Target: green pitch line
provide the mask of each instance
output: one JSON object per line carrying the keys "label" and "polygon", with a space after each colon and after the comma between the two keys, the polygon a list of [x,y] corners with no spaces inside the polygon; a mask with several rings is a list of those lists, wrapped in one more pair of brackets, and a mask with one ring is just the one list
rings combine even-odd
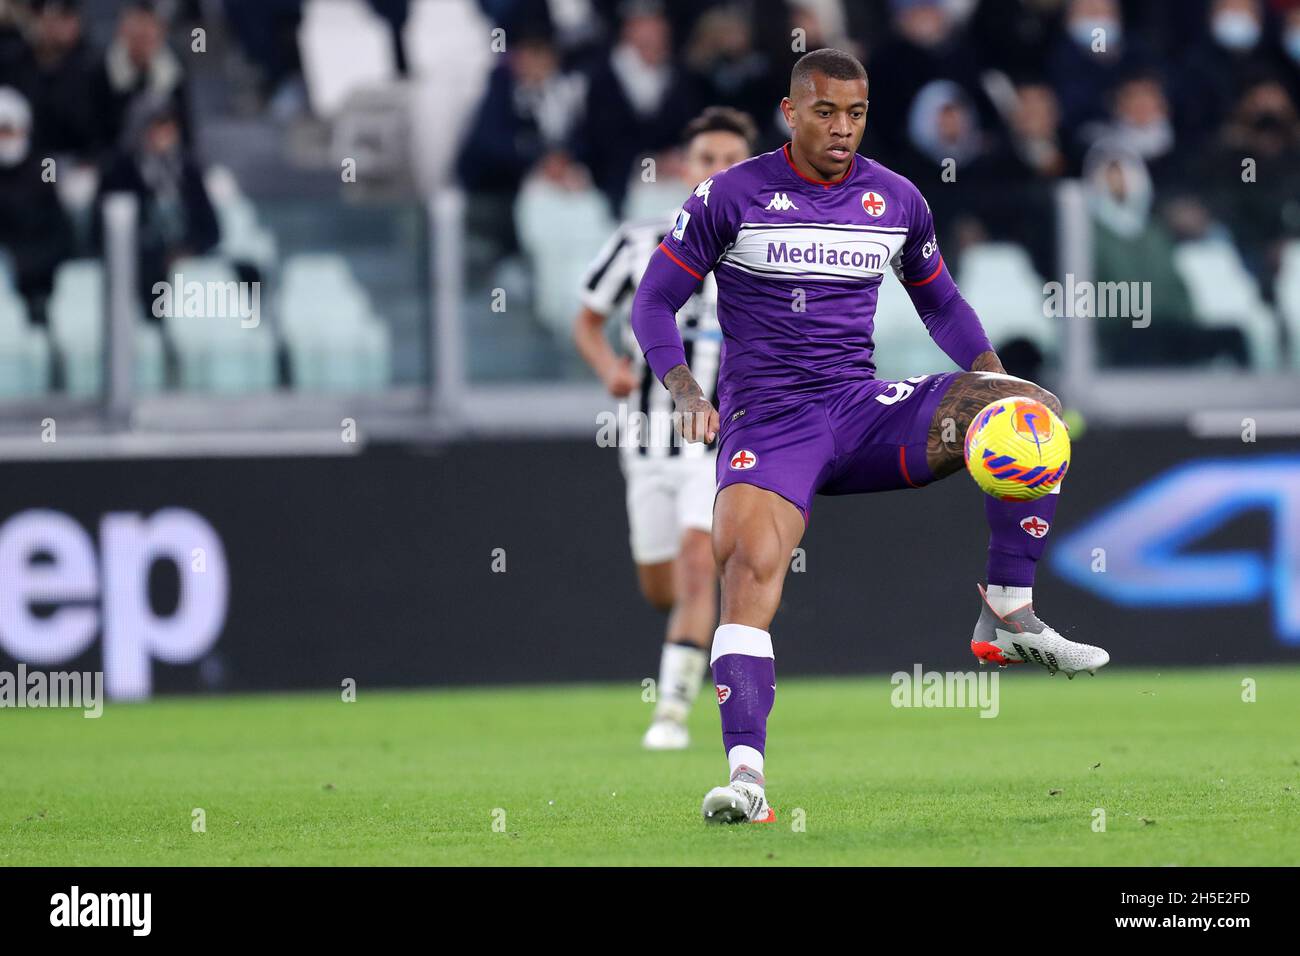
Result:
{"label": "green pitch line", "polygon": [[[1300,863],[1300,670],[1245,666],[1198,671],[1108,671],[1069,682],[1034,671],[1002,674],[999,717],[982,720],[974,710],[894,709],[887,677],[781,681],[769,731],[768,782],[777,825],[707,828],[699,819],[699,800],[725,776],[715,707],[706,690],[691,724],[695,743],[687,753],[644,753],[637,746],[650,712],[638,685],[408,692],[361,692],[355,704],[330,695],[181,699],[109,707],[99,721],[68,711],[0,710],[0,863],[11,865],[493,864],[892,864],[1239,865]],[[1258,702],[1243,703],[1241,681],[1256,680]],[[206,814],[206,833],[191,832],[195,808]],[[1106,833],[1092,831],[1096,808],[1106,811]]]}

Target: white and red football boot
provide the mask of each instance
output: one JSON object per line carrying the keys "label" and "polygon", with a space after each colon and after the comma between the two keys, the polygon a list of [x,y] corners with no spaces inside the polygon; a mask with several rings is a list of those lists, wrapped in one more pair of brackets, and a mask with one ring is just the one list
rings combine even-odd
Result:
{"label": "white and red football boot", "polygon": [[989,604],[985,589],[981,586],[982,609],[971,640],[971,650],[981,662],[991,662],[1002,666],[1027,662],[1038,663],[1052,674],[1063,671],[1071,680],[1076,673],[1085,671],[1093,675],[1111,660],[1108,652],[1099,647],[1068,640],[1036,617],[1030,602],[1005,615],[998,615]]}
{"label": "white and red football boot", "polygon": [[728,786],[712,788],[703,800],[702,813],[705,823],[774,823],[777,819],[775,813],[766,801],[763,776],[745,765],[737,766]]}

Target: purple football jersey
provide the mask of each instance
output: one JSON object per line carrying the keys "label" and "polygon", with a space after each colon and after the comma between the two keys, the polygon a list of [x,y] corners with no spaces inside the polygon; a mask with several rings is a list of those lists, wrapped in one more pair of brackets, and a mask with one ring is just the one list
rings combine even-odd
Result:
{"label": "purple football jersey", "polygon": [[849,172],[837,183],[807,179],[792,165],[787,146],[742,162],[696,186],[660,248],[697,279],[713,270],[718,286],[718,317],[725,339],[725,354],[718,390],[723,415],[760,397],[778,394],[786,400],[875,377],[872,334],[878,291],[887,269],[893,268],[904,284],[923,286],[944,271],[929,207],[912,182],[871,160],[855,155]]}

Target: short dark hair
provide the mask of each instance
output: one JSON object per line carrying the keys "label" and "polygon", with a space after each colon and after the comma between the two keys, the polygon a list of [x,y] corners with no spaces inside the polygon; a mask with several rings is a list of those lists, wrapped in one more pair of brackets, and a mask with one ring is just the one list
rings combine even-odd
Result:
{"label": "short dark hair", "polygon": [[792,94],[801,86],[810,81],[814,73],[821,73],[831,79],[844,80],[862,79],[865,84],[868,80],[867,71],[861,62],[850,53],[835,48],[822,48],[807,53],[798,60],[792,69],[790,83],[790,90]]}
{"label": "short dark hair", "polygon": [[740,110],[725,106],[709,106],[687,124],[682,135],[682,143],[687,144],[697,136],[705,133],[716,132],[727,132],[735,134],[744,139],[751,152],[754,148],[758,135],[757,127],[749,115]]}

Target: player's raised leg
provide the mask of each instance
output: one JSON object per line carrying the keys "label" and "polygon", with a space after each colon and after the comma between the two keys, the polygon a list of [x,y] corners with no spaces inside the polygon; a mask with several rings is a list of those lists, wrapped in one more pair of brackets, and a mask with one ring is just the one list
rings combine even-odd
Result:
{"label": "player's raised leg", "polygon": [[[1061,485],[1051,493],[1030,501],[1006,501],[985,496],[985,509],[990,531],[987,570],[987,588],[979,588],[982,601],[981,612],[972,636],[971,649],[979,659],[1003,665],[1030,661],[1042,665],[1052,674],[1059,670],[1071,677],[1082,670],[1092,673],[1109,662],[1109,654],[1099,647],[1067,640],[1035,616],[1032,603],[1032,589],[1036,566],[1044,551],[1055,513]],[[927,463],[936,480],[964,467],[963,439],[976,413],[992,402],[1015,395],[1039,400],[1059,416],[1063,408],[1053,393],[1031,382],[1000,373],[970,372],[958,375],[941,400],[931,422],[927,450]]]}
{"label": "player's raised leg", "polygon": [[713,638],[712,664],[731,779],[727,786],[714,788],[705,797],[702,812],[708,822],[773,822],[776,816],[766,802],[764,771],[767,720],[774,703],[776,683],[770,624],[778,606],[791,553],[804,532],[804,517],[795,505],[774,492],[749,484],[729,484],[719,492],[714,515],[714,552],[722,580],[721,622]]}

